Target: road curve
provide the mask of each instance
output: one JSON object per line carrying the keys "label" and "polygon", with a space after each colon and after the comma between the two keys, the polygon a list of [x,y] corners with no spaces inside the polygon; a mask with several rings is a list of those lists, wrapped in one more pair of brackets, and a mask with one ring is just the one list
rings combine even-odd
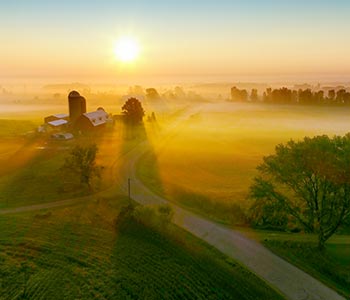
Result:
{"label": "road curve", "polygon": [[124,179],[119,181],[121,184],[121,189],[127,192],[127,178],[131,178],[131,198],[143,205],[149,205],[170,204],[174,212],[174,217],[173,222],[177,225],[185,229],[213,246],[228,256],[236,260],[256,274],[282,293],[287,299],[298,300],[344,300],[346,299],[311,276],[276,255],[259,243],[244,236],[240,232],[230,229],[190,212],[175,204],[170,202],[149,190],[136,176],[136,164],[143,154],[150,150],[148,143],[144,142],[124,156],[124,163],[120,174],[124,174]]}

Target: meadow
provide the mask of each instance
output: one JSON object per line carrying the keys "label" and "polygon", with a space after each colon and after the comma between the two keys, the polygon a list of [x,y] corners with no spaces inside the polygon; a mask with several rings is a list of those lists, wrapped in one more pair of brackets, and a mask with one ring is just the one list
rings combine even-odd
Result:
{"label": "meadow", "polygon": [[252,104],[224,103],[215,103],[201,105],[196,112],[189,119],[178,126],[173,134],[165,140],[152,139],[152,150],[143,156],[138,165],[138,177],[155,192],[165,195],[169,199],[223,223],[230,224],[244,224],[244,211],[251,205],[248,198],[249,188],[253,179],[257,174],[256,168],[262,161],[263,156],[272,154],[277,144],[286,142],[291,139],[299,140],[306,136],[344,134],[350,130],[349,109],[340,107],[279,106]]}

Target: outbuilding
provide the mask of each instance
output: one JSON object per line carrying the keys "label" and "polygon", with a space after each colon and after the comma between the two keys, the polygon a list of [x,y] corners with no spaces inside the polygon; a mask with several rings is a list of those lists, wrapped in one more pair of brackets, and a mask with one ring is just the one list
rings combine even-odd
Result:
{"label": "outbuilding", "polygon": [[56,114],[48,116],[44,118],[45,123],[48,124],[50,122],[59,120],[63,120],[68,121],[69,119],[69,115],[67,114],[62,113],[60,114]]}

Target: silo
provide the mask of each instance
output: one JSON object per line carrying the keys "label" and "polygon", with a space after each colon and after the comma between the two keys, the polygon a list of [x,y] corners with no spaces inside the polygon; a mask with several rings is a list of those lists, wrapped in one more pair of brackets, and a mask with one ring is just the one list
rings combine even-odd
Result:
{"label": "silo", "polygon": [[71,124],[74,124],[79,117],[84,113],[86,112],[86,102],[85,98],[80,95],[77,91],[71,91],[68,96],[69,106],[69,112],[70,120]]}
{"label": "silo", "polygon": [[86,113],[86,99],[84,97],[80,96],[81,102],[81,114]]}

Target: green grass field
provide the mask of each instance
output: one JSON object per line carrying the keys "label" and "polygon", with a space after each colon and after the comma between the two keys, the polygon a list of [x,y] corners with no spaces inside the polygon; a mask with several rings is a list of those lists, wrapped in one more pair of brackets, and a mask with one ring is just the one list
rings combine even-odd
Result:
{"label": "green grass field", "polygon": [[255,175],[257,175],[256,168],[262,161],[263,156],[273,153],[277,144],[286,142],[291,139],[301,139],[305,136],[343,134],[350,130],[349,109],[336,107],[278,106],[226,103],[228,104],[211,104],[201,107],[199,111],[177,127],[175,132],[165,142],[158,139],[151,139],[153,149],[138,162],[137,176],[156,193],[165,195],[169,199],[221,222],[229,224],[238,224],[242,222],[240,214],[235,216],[239,205],[244,211],[250,204],[247,199],[249,188]]}
{"label": "green grass field", "polygon": [[326,244],[326,248],[323,253],[318,250],[316,242],[298,242],[291,240],[286,241],[276,240],[267,240],[262,243],[277,254],[318,279],[345,296],[350,297],[350,245],[350,239],[348,239],[348,243],[344,244],[338,243],[330,243]]}
{"label": "green grass field", "polygon": [[11,216],[1,216],[0,223],[0,299],[80,299],[283,299],[259,279],[234,262],[191,235],[174,226],[168,231],[154,229],[131,220],[119,230],[116,226],[116,217],[121,206],[126,204],[127,200],[122,197],[100,198],[78,206]]}
{"label": "green grass field", "polygon": [[264,230],[255,230],[248,228],[239,228],[240,231],[250,238],[255,239],[263,244],[275,253],[313,276],[323,282],[327,285],[345,296],[350,297],[350,237],[349,235],[337,234],[331,237],[326,244],[326,248],[324,252],[320,252],[317,246],[317,236],[313,234],[293,233],[288,233]]}
{"label": "green grass field", "polygon": [[[55,141],[50,138],[50,134],[38,135],[31,137],[11,138],[12,134],[7,127],[3,132],[5,139],[0,144],[0,162],[2,166],[0,173],[0,208],[6,208],[30,205],[84,196],[90,194],[91,190],[79,185],[79,179],[71,175],[69,171],[62,172],[61,168],[71,149],[76,145],[97,143],[98,147],[97,164],[103,167],[102,177],[101,180],[96,180],[93,185],[93,193],[105,189],[114,184],[113,174],[118,167],[118,159],[122,156],[123,152],[127,151],[136,145],[140,141],[136,139],[125,141],[122,134],[119,131],[111,130],[97,136],[82,136],[70,141]],[[26,126],[27,121],[14,120],[14,123],[23,124],[18,126],[22,128]]]}

